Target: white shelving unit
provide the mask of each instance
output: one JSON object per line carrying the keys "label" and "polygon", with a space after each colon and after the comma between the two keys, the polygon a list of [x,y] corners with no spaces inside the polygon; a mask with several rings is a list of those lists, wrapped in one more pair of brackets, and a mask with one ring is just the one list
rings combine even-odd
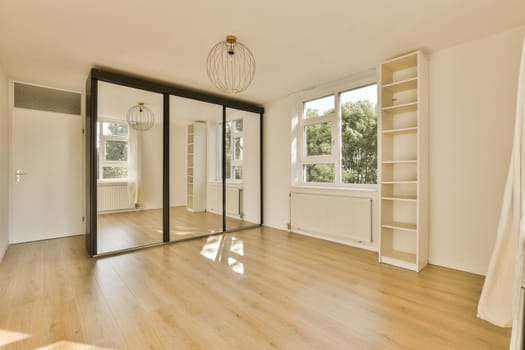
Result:
{"label": "white shelving unit", "polygon": [[387,61],[381,64],[380,71],[379,98],[380,103],[379,134],[378,146],[379,150],[380,212],[380,238],[379,261],[418,272],[427,265],[428,260],[428,64],[423,52],[416,51]]}
{"label": "white shelving unit", "polygon": [[206,210],[206,123],[194,123],[188,125],[187,134],[187,210],[194,212],[202,212]]}

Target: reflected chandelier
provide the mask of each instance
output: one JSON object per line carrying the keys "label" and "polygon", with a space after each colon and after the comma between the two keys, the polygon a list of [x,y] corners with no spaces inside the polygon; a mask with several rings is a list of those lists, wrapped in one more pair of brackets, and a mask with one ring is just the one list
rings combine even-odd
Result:
{"label": "reflected chandelier", "polygon": [[212,83],[219,89],[225,92],[234,94],[239,93],[247,89],[253,80],[255,73],[255,60],[253,55],[247,47],[238,41],[236,37],[232,35],[227,35],[226,40],[218,43],[212,48],[207,58],[207,70],[208,76]]}
{"label": "reflected chandelier", "polygon": [[138,131],[146,131],[152,128],[154,124],[154,114],[149,108],[145,106],[143,102],[138,102],[138,104],[130,108],[127,113],[126,118],[128,125],[132,128]]}

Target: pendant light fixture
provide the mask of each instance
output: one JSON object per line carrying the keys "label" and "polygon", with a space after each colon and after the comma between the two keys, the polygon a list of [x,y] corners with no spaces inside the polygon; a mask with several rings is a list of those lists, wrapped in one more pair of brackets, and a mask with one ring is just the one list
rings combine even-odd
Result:
{"label": "pendant light fixture", "polygon": [[127,113],[126,118],[128,125],[132,128],[138,131],[146,131],[152,128],[154,124],[154,114],[149,108],[144,105],[144,102],[138,102],[138,104],[130,108]]}
{"label": "pendant light fixture", "polygon": [[255,73],[255,60],[253,55],[247,47],[238,41],[236,37],[232,35],[227,35],[226,40],[218,43],[212,48],[207,58],[207,72],[209,78],[216,88],[227,93],[235,94],[243,91],[247,89],[253,80]]}

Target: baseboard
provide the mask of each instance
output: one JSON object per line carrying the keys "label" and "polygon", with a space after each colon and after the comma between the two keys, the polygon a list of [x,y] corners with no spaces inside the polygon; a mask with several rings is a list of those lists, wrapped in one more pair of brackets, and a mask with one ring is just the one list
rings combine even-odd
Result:
{"label": "baseboard", "polygon": [[85,233],[74,233],[72,234],[62,235],[44,238],[35,239],[33,240],[13,241],[10,242],[10,245],[17,244],[22,244],[26,243],[43,241],[60,239],[65,238],[79,236],[85,235]]}
{"label": "baseboard", "polygon": [[357,242],[353,242],[340,240],[331,237],[315,234],[300,230],[296,230],[290,231],[285,228],[277,227],[272,225],[264,224],[263,226],[269,227],[289,233],[305,236],[332,242],[345,245],[363,249],[369,251],[378,252],[377,247],[369,245],[364,245]]}
{"label": "baseboard", "polygon": [[311,233],[304,231],[295,229],[295,230],[288,232],[292,233],[319,239],[345,245],[363,249],[369,251],[378,252],[378,251],[375,247],[367,245],[364,245],[357,242],[354,242],[341,240],[327,236],[323,236],[318,234]]}
{"label": "baseboard", "polygon": [[436,261],[430,257],[429,258],[429,264],[436,266],[443,267],[449,269],[465,272],[482,276],[486,276],[486,271],[470,266],[468,266],[460,264],[454,264],[444,263],[441,261]]}

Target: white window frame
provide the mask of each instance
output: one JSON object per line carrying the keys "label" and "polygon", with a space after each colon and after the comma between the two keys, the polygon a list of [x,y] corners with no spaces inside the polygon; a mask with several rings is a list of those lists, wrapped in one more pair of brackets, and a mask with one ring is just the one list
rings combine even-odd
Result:
{"label": "white window frame", "polygon": [[[338,114],[337,110],[338,102],[338,96],[334,95],[334,112],[319,117],[305,118],[305,114],[304,105],[308,102],[326,97],[333,96],[331,93],[330,95],[322,96],[302,102],[301,106],[300,127],[301,138],[300,149],[299,151],[301,155],[302,182],[310,184],[330,184],[328,183],[324,183],[306,182],[303,169],[306,165],[317,164],[335,164],[338,158],[338,146],[339,142],[337,138],[339,137],[337,130],[338,130]],[[309,126],[324,123],[329,123],[331,126],[331,154],[327,155],[319,155],[311,156],[307,155],[306,138],[306,128]],[[337,170],[334,173],[334,183],[338,183]]]}
{"label": "white window frame", "polygon": [[[340,95],[346,92],[368,86],[373,84],[377,84],[379,80],[375,69],[369,70],[338,81],[308,90],[307,92],[297,93],[293,98],[292,130],[294,130],[293,135],[296,142],[292,142],[292,186],[306,187],[341,188],[346,189],[377,190],[378,184],[352,184],[342,183],[341,152],[341,121]],[[306,133],[305,129],[307,125],[319,124],[324,122],[329,122],[332,126],[331,130],[332,136],[332,153],[329,155],[311,156],[307,156],[306,139]],[[308,164],[334,164],[334,183],[316,182],[306,182],[304,168]],[[309,118],[304,118],[304,107],[305,103],[318,99],[333,95],[335,100],[334,112],[324,116]],[[377,116],[379,126],[379,119],[380,115],[378,111]],[[379,156],[379,142],[378,144],[378,158]],[[378,103],[380,97],[378,93]]]}
{"label": "white window frame", "polygon": [[[104,135],[102,131],[102,125],[104,122],[124,125],[128,125],[126,121],[104,117],[98,117],[97,134],[99,143],[98,172],[98,183],[116,183],[127,182],[129,178],[117,178],[103,179],[103,170],[104,166],[113,167],[124,167],[128,169],[128,175],[129,173],[129,125],[128,128],[128,136]],[[128,143],[128,150],[127,161],[110,161],[105,159],[106,153],[106,141],[124,141]]]}
{"label": "white window frame", "polygon": [[[242,153],[242,159],[239,160],[235,159],[235,147],[234,138],[241,138],[244,146],[244,120],[243,123],[243,131],[234,130],[233,125],[235,121],[244,119],[240,118],[234,118],[225,122],[227,123],[231,123],[231,133],[230,152],[231,156],[230,167],[230,177],[225,179],[227,183],[242,183],[244,176],[243,162],[244,158],[244,150]],[[223,136],[222,127],[222,122],[218,122],[217,127],[217,179],[222,180],[222,134]],[[234,167],[241,167],[242,179],[234,179]]]}

